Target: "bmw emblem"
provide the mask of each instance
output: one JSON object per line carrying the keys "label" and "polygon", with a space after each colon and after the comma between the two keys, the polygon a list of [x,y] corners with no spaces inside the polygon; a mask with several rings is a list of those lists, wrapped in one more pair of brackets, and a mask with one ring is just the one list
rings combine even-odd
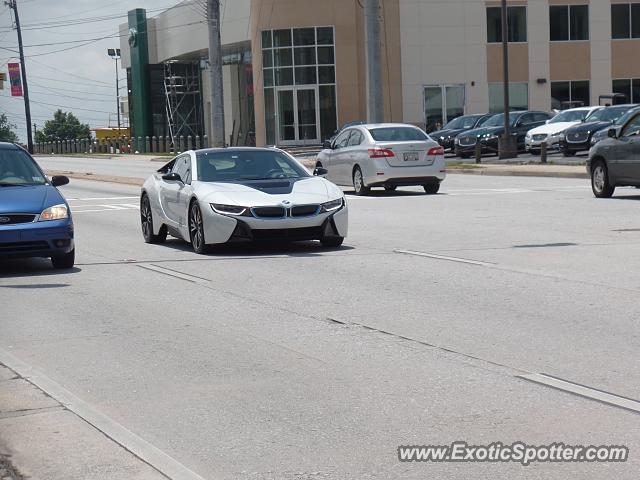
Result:
{"label": "bmw emblem", "polygon": [[3,216],[1,217],[0,218],[0,224],[7,223],[9,223],[11,219],[8,217]]}

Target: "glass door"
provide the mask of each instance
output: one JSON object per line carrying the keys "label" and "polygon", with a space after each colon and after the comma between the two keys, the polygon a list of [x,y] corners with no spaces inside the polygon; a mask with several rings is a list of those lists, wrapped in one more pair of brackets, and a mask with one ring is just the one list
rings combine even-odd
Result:
{"label": "glass door", "polygon": [[306,145],[319,144],[319,111],[317,87],[294,87],[278,89],[277,94],[278,137],[277,141],[278,145]]}
{"label": "glass door", "polygon": [[465,89],[465,85],[438,85],[434,86],[425,86],[424,91],[425,119],[426,131],[430,132],[441,129],[448,122],[464,114],[466,100]]}

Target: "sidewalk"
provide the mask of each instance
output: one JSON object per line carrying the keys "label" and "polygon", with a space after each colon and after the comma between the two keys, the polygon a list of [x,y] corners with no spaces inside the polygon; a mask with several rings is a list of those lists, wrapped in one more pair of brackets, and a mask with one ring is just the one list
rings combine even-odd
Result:
{"label": "sidewalk", "polygon": [[104,480],[167,480],[165,476],[126,450],[42,391],[0,363],[0,480]]}

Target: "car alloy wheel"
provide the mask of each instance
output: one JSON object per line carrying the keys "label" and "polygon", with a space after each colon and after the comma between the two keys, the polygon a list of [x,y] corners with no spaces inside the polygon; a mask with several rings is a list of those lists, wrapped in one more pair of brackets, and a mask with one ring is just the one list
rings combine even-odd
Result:
{"label": "car alloy wheel", "polygon": [[359,167],[355,167],[353,175],[353,186],[355,194],[359,196],[369,194],[370,188],[365,186],[361,169]]}
{"label": "car alloy wheel", "polygon": [[142,231],[144,239],[146,243],[161,243],[165,241],[167,236],[167,231],[165,226],[163,225],[158,235],[154,235],[153,216],[149,199],[146,194],[142,197],[140,210]]}
{"label": "car alloy wheel", "polygon": [[202,215],[197,202],[193,202],[190,209],[189,228],[191,241],[194,252],[200,254],[205,252],[204,232]]}
{"label": "car alloy wheel", "polygon": [[604,162],[598,161],[594,166],[591,173],[591,177],[592,189],[595,196],[599,198],[608,198],[612,196],[615,188],[609,184],[607,168]]}

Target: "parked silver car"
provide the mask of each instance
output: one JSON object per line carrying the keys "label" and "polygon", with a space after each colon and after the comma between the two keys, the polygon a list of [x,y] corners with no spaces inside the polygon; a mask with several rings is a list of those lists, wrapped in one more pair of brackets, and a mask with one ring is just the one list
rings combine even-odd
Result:
{"label": "parked silver car", "polygon": [[331,142],[325,144],[325,148],[318,156],[316,167],[328,169],[328,180],[341,185],[352,185],[357,195],[367,195],[372,187],[383,187],[390,192],[400,186],[422,186],[428,195],[438,193],[440,184],[446,177],[444,154],[444,149],[423,131],[415,126],[404,124],[364,124],[345,129]]}

